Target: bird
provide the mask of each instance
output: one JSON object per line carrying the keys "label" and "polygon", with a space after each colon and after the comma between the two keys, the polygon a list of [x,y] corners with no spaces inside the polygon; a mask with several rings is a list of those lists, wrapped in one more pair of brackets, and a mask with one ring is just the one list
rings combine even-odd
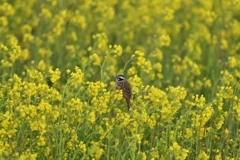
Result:
{"label": "bird", "polygon": [[127,80],[123,75],[118,75],[116,78],[116,90],[122,90],[123,96],[125,99],[127,104],[128,110],[131,108],[131,104],[130,100],[132,96],[132,92],[130,83]]}

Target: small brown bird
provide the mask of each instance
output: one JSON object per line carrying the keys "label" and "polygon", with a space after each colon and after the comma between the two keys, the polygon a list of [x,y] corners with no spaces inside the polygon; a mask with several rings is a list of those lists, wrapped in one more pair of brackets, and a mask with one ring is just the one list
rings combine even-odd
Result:
{"label": "small brown bird", "polygon": [[118,75],[116,78],[116,89],[118,90],[122,90],[123,96],[125,99],[127,103],[128,110],[130,109],[131,105],[130,100],[132,96],[132,92],[131,87],[129,83],[126,78],[122,75]]}

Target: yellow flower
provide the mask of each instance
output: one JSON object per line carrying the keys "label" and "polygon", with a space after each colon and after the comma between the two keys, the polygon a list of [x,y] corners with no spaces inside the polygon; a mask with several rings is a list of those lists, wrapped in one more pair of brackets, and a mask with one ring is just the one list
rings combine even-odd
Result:
{"label": "yellow flower", "polygon": [[78,37],[76,32],[74,31],[72,31],[71,34],[71,38],[75,43],[78,39]]}
{"label": "yellow flower", "polygon": [[80,13],[82,12],[80,12],[77,10],[76,10],[73,17],[71,17],[71,22],[76,26],[82,29],[86,27],[87,25],[85,17]]}
{"label": "yellow flower", "polygon": [[240,26],[240,22],[234,19],[232,23],[230,25],[232,29],[231,28],[232,31],[234,36],[236,37],[240,37],[240,29],[239,31]]}
{"label": "yellow flower", "polygon": [[6,27],[8,25],[8,21],[7,17],[3,16],[0,16],[0,26],[2,27]]}
{"label": "yellow flower", "polygon": [[161,63],[158,62],[153,64],[153,69],[156,70],[156,71],[161,73],[162,71],[162,67]]}
{"label": "yellow flower", "polygon": [[100,65],[101,63],[101,58],[96,54],[98,53],[94,53],[90,56],[90,60],[93,61],[93,65]]}
{"label": "yellow flower", "polygon": [[51,76],[50,80],[54,83],[58,80],[60,79],[60,75],[61,73],[59,69],[57,68],[55,71],[51,70],[49,70],[49,72]]}
{"label": "yellow flower", "polygon": [[137,128],[138,125],[136,121],[134,120],[133,122],[132,120],[130,124],[129,122],[129,125],[127,127],[131,133],[132,134],[134,134],[136,132]]}
{"label": "yellow flower", "polygon": [[52,29],[53,33],[57,36],[59,36],[64,32],[65,28],[64,29],[63,25],[65,21],[64,22],[64,17],[63,17],[60,15],[56,15],[53,20],[54,22],[54,28]]}
{"label": "yellow flower", "polygon": [[166,46],[166,47],[170,45],[171,40],[169,36],[170,35],[161,35],[159,38],[159,43],[160,47]]}
{"label": "yellow flower", "polygon": [[32,29],[32,27],[28,24],[26,24],[22,26],[21,31],[24,33],[31,33]]}
{"label": "yellow flower", "polygon": [[43,136],[39,136],[41,137],[38,137],[38,144],[37,142],[38,146],[45,146],[46,142],[45,143],[45,138]]}
{"label": "yellow flower", "polygon": [[193,133],[192,129],[188,128],[187,129],[186,127],[185,132],[184,138],[188,139],[192,137]]}
{"label": "yellow flower", "polygon": [[148,120],[148,124],[150,129],[153,129],[154,128],[156,124],[156,120],[154,116],[151,116]]}
{"label": "yellow flower", "polygon": [[69,69],[66,70],[67,74],[68,74],[72,71]]}
{"label": "yellow flower", "polygon": [[219,130],[222,126],[223,125],[225,120],[224,116],[221,115],[218,119],[217,121],[216,128]]}
{"label": "yellow flower", "polygon": [[141,160],[147,160],[147,158],[146,153],[138,151],[138,153],[137,153],[141,158]]}
{"label": "yellow flower", "polygon": [[204,87],[207,88],[211,88],[212,86],[211,80],[206,78],[205,76],[203,80],[204,80]]}
{"label": "yellow flower", "polygon": [[134,52],[136,53],[133,53],[140,57],[143,57],[144,56],[144,52],[138,51],[138,50]]}
{"label": "yellow flower", "polygon": [[12,67],[12,66],[16,60],[17,60],[19,56],[20,57],[21,52],[21,48],[18,44],[18,40],[14,36],[10,36],[6,39],[9,41],[9,45],[5,46],[4,44],[1,44],[1,46],[0,50],[3,56],[3,59],[1,61],[3,67],[5,68]]}
{"label": "yellow flower", "polygon": [[229,49],[228,48],[228,43],[226,39],[222,39],[221,42],[221,46],[219,47],[223,50]]}
{"label": "yellow flower", "polygon": [[217,14],[216,16],[215,12],[211,11],[205,11],[205,20],[208,25],[212,25],[213,21],[217,18]]}
{"label": "yellow flower", "polygon": [[34,36],[33,35],[29,33],[25,33],[23,36],[23,42],[30,43],[28,42],[33,42],[34,40]]}
{"label": "yellow flower", "polygon": [[68,85],[73,86],[71,87],[76,88],[81,84],[82,84],[84,76],[84,74],[80,68],[76,66],[75,67],[75,73],[73,72],[70,73],[70,77],[71,76],[68,81]]}
{"label": "yellow flower", "polygon": [[197,158],[199,160],[204,160],[209,159],[209,155],[207,154],[203,151],[201,151]]}
{"label": "yellow flower", "polygon": [[226,99],[230,99],[233,98],[234,95],[233,94],[234,91],[233,91],[232,87],[228,87],[222,86],[221,85],[219,93],[217,93],[217,97]]}
{"label": "yellow flower", "polygon": [[38,53],[42,56],[41,57],[45,58],[46,57],[51,57],[52,53],[51,50],[48,50],[44,48],[39,48],[39,49]]}
{"label": "yellow flower", "polygon": [[236,68],[234,67],[238,66],[238,60],[235,58],[237,57],[231,56],[229,57],[228,58],[228,64],[230,68]]}
{"label": "yellow flower", "polygon": [[133,65],[130,69],[129,67],[128,74],[129,76],[134,75],[138,72],[137,71],[135,67]]}
{"label": "yellow flower", "polygon": [[94,123],[96,119],[95,114],[94,112],[90,112],[88,115],[88,120],[92,123]]}
{"label": "yellow flower", "polygon": [[147,88],[143,89],[147,91],[147,94],[145,94],[144,99],[152,101],[152,106],[157,106],[161,105],[163,106],[170,102],[168,102],[166,93],[159,89],[153,86],[149,87],[151,88],[145,87]]}
{"label": "yellow flower", "polygon": [[235,102],[234,105],[233,109],[234,109],[236,113],[236,117],[239,121],[240,119],[240,100],[237,100],[236,104]]}
{"label": "yellow flower", "polygon": [[27,149],[27,151],[22,152],[22,153],[19,158],[19,160],[24,160],[28,159],[35,160],[37,159],[37,153],[31,153],[29,149]]}
{"label": "yellow flower", "polygon": [[86,148],[86,144],[85,146],[84,142],[80,141],[79,146],[79,147],[81,150],[81,152],[86,153],[87,149]]}
{"label": "yellow flower", "polygon": [[228,86],[233,82],[234,78],[234,77],[231,73],[230,74],[228,70],[225,70],[220,72],[222,76],[222,80],[224,84]]}
{"label": "yellow flower", "polygon": [[45,151],[45,155],[48,156],[49,156],[49,155],[51,151],[52,150],[48,147],[46,147]]}
{"label": "yellow flower", "polygon": [[119,45],[114,45],[114,52],[117,56],[121,56],[122,54],[122,47]]}
{"label": "yellow flower", "polygon": [[88,148],[88,155],[90,155],[92,157],[96,158],[97,160],[101,158],[101,157],[104,152],[105,151],[101,148],[100,147],[98,142],[95,142],[93,141],[89,143],[93,144]]}
{"label": "yellow flower", "polygon": [[160,49],[156,49],[153,51],[154,52],[150,54],[150,58],[151,57],[155,58],[160,61],[163,59],[163,54],[161,50]]}
{"label": "yellow flower", "polygon": [[76,50],[74,45],[66,45],[65,47],[67,51],[71,54],[72,54],[73,58],[75,55],[74,53],[76,52]]}
{"label": "yellow flower", "polygon": [[137,65],[141,67],[141,66],[145,64],[146,59],[143,57],[138,57],[137,61]]}
{"label": "yellow flower", "polygon": [[97,45],[96,43],[98,49],[107,49],[108,47],[107,43],[108,41],[106,33],[102,32],[104,33],[99,33],[92,36],[94,40],[95,39],[97,41]]}
{"label": "yellow flower", "polygon": [[44,71],[47,67],[47,66],[43,60],[39,61],[37,68],[42,71]]}
{"label": "yellow flower", "polygon": [[132,93],[133,95],[139,93],[139,92],[142,88],[143,87],[142,83],[141,78],[136,75],[133,76],[135,77],[130,77],[129,80],[130,83],[132,88]]}
{"label": "yellow flower", "polygon": [[88,85],[87,91],[86,91],[89,95],[93,96],[97,96],[101,90],[105,88],[106,85],[104,83],[97,81],[99,82],[89,82],[85,83]]}
{"label": "yellow flower", "polygon": [[193,75],[197,76],[201,74],[201,71],[198,65],[192,61],[189,57],[185,57],[183,61],[183,65],[186,64],[185,68],[186,66],[185,70],[189,69],[188,68],[187,66],[189,66],[190,70]]}
{"label": "yellow flower", "polygon": [[158,159],[159,159],[159,157],[158,150],[154,148],[151,148],[151,153],[150,151],[151,155],[151,158],[152,156],[151,160]]}
{"label": "yellow flower", "polygon": [[163,9],[162,13],[164,14],[164,19],[165,21],[169,21],[173,19],[174,17],[174,10],[170,8],[166,7],[167,8]]}
{"label": "yellow flower", "polygon": [[26,60],[29,59],[29,54],[30,56],[29,51],[28,49],[23,49],[21,53],[20,57],[22,60]]}
{"label": "yellow flower", "polygon": [[177,160],[183,160],[187,158],[189,150],[182,148],[181,147],[177,142],[174,142],[172,146],[170,148],[171,152],[172,150],[174,154],[174,158]]}
{"label": "yellow flower", "polygon": [[50,19],[52,16],[52,14],[48,8],[44,7],[42,7],[41,10],[40,16],[46,19]]}
{"label": "yellow flower", "polygon": [[7,16],[9,16],[14,15],[15,11],[12,5],[7,2],[4,2],[0,5],[0,9],[1,13],[2,13]]}
{"label": "yellow flower", "polygon": [[3,44],[1,44],[1,50],[7,51],[8,49],[8,47]]}

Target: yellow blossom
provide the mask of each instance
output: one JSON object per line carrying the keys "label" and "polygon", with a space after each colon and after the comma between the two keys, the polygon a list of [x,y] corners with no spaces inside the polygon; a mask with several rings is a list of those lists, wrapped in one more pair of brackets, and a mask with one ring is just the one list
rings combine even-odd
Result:
{"label": "yellow blossom", "polygon": [[48,9],[44,7],[42,7],[40,15],[41,16],[46,19],[48,19],[52,17],[52,14],[49,9]]}
{"label": "yellow blossom", "polygon": [[95,82],[87,82],[88,86],[87,91],[86,91],[89,95],[96,96],[100,93],[98,92],[102,90],[104,91],[106,89],[104,89],[106,85],[103,83],[98,81],[98,82],[93,83]]}
{"label": "yellow blossom", "polygon": [[9,16],[14,15],[15,11],[13,6],[12,6],[10,2],[10,4],[7,2],[3,2],[0,6],[0,12],[4,13],[4,15]]}
{"label": "yellow blossom", "polygon": [[174,142],[172,146],[170,148],[171,151],[173,151],[174,155],[175,158],[179,160],[186,159],[186,158],[188,155],[189,150],[185,149],[180,146],[179,145],[177,142]]}
{"label": "yellow blossom", "polygon": [[131,67],[128,71],[128,75],[131,76],[131,75],[135,75],[137,72],[135,67]]}
{"label": "yellow blossom", "polygon": [[221,42],[221,46],[219,47],[223,50],[228,49],[228,43],[226,39],[222,39]]}
{"label": "yellow blossom", "polygon": [[144,57],[138,57],[137,65],[140,66],[144,65],[146,60]]}
{"label": "yellow blossom", "polygon": [[90,112],[88,116],[88,120],[92,123],[94,123],[96,118],[95,117],[95,113],[94,112]]}
{"label": "yellow blossom", "polygon": [[60,75],[61,73],[59,69],[57,68],[55,71],[51,70],[49,70],[49,72],[51,76],[51,78],[50,78],[53,83],[54,83],[58,80],[60,79]]}
{"label": "yellow blossom", "polygon": [[41,136],[39,137],[38,146],[44,146],[46,143],[44,137]]}
{"label": "yellow blossom", "polygon": [[8,21],[7,17],[3,16],[0,16],[0,26],[3,27],[7,26],[8,25]]}
{"label": "yellow blossom", "polygon": [[75,67],[75,72],[71,72],[70,75],[71,76],[68,82],[68,84],[72,86],[73,88],[77,88],[78,85],[82,84],[84,76],[84,74],[80,68],[76,66]]}
{"label": "yellow blossom", "polygon": [[93,61],[93,65],[100,65],[101,63],[101,59],[98,55],[97,53],[93,53],[90,57],[90,60]]}
{"label": "yellow blossom", "polygon": [[204,160],[209,159],[208,153],[207,155],[204,151],[201,151],[197,158],[200,160]]}
{"label": "yellow blossom", "polygon": [[159,43],[160,47],[166,46],[166,47],[170,45],[171,40],[169,36],[170,35],[161,35],[159,38]]}
{"label": "yellow blossom", "polygon": [[119,45],[114,45],[113,49],[114,47],[114,52],[117,56],[121,56],[122,54],[122,47]]}
{"label": "yellow blossom", "polygon": [[136,53],[133,53],[140,57],[143,57],[144,56],[144,52],[138,51],[138,50],[134,52]]}
{"label": "yellow blossom", "polygon": [[169,21],[172,20],[174,17],[174,10],[170,8],[166,8],[162,11],[164,15],[164,19],[165,21]]}

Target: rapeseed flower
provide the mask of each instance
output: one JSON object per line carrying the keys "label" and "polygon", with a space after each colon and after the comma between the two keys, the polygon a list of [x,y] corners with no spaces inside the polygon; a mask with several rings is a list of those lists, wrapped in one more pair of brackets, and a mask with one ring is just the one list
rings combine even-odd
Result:
{"label": "rapeseed flower", "polygon": [[5,16],[10,16],[14,15],[15,11],[13,6],[10,4],[6,2],[4,2],[0,7],[0,11],[2,14],[3,12]]}
{"label": "rapeseed flower", "polygon": [[114,52],[117,56],[121,56],[122,54],[122,47],[119,45],[114,45],[113,49],[114,47]]}
{"label": "rapeseed flower", "polygon": [[[82,84],[84,76],[84,74],[80,68],[76,66],[75,67],[75,72],[71,72],[70,75],[71,76],[68,81],[68,84],[74,88],[77,88],[78,85]],[[68,70],[67,72],[69,72]]]}
{"label": "rapeseed flower", "polygon": [[90,112],[88,116],[88,120],[92,123],[94,123],[96,119],[95,114],[94,112]]}
{"label": "rapeseed flower", "polygon": [[0,20],[1,27],[6,27],[8,25],[8,21],[7,17],[3,16],[2,17],[1,15]]}
{"label": "rapeseed flower", "polygon": [[31,33],[32,29],[32,27],[28,24],[26,24],[22,26],[21,31],[24,33]]}
{"label": "rapeseed flower", "polygon": [[164,21],[169,21],[173,19],[174,17],[174,10],[170,8],[167,8],[167,7],[162,11],[164,15],[164,19],[163,17]]}
{"label": "rapeseed flower", "polygon": [[159,38],[159,46],[161,47],[166,46],[166,47],[170,45],[171,40],[169,36],[170,35],[161,35]]}
{"label": "rapeseed flower", "polygon": [[100,65],[101,63],[101,58],[96,54],[98,53],[94,53],[90,56],[90,60],[93,61],[93,65]]}
{"label": "rapeseed flower", "polygon": [[185,159],[187,158],[189,150],[183,148],[176,142],[174,142],[170,148],[170,151],[172,151],[174,156],[173,157],[180,160]]}
{"label": "rapeseed flower", "polygon": [[89,94],[89,95],[94,97],[98,95],[101,89],[102,90],[104,91],[106,89],[104,89],[106,85],[103,83],[98,81],[98,82],[93,83],[95,82],[86,82],[86,83],[88,86],[86,93]]}
{"label": "rapeseed flower", "polygon": [[200,160],[209,159],[209,158],[208,154],[203,151],[201,151],[201,152],[198,156],[197,158]]}
{"label": "rapeseed flower", "polygon": [[46,8],[42,7],[41,11],[40,16],[46,19],[50,19],[52,16],[52,14],[48,8]]}
{"label": "rapeseed flower", "polygon": [[51,70],[49,70],[49,72],[51,76],[51,78],[50,78],[53,83],[54,83],[58,80],[60,79],[61,75],[60,76],[61,73],[59,69],[57,68],[55,71]]}
{"label": "rapeseed flower", "polygon": [[34,160],[37,159],[37,153],[31,153],[30,150],[26,150],[28,151],[23,152],[19,158],[19,160],[23,160],[30,159]]}
{"label": "rapeseed flower", "polygon": [[[55,0],[43,2],[32,0],[27,0],[20,3],[14,3],[4,2],[0,4],[0,56],[1,60],[0,97],[0,158],[5,159],[43,159],[47,157],[51,159],[202,159],[238,159],[239,151],[238,146],[240,139],[238,126],[240,117],[239,85],[238,81],[240,76],[239,66],[240,36],[238,15],[240,10],[239,0],[216,2],[212,0],[206,1],[194,1],[174,0],[173,2],[152,0],[148,1],[109,1],[105,2],[97,1],[84,1],[78,4],[74,1],[64,2]],[[121,91],[115,91],[115,76],[120,73],[127,77],[132,87],[131,110],[127,112],[125,102]],[[224,148],[220,147],[224,141]]]}
{"label": "rapeseed flower", "polygon": [[221,42],[221,46],[219,47],[223,50],[229,49],[228,48],[228,43],[226,39],[222,39]]}

